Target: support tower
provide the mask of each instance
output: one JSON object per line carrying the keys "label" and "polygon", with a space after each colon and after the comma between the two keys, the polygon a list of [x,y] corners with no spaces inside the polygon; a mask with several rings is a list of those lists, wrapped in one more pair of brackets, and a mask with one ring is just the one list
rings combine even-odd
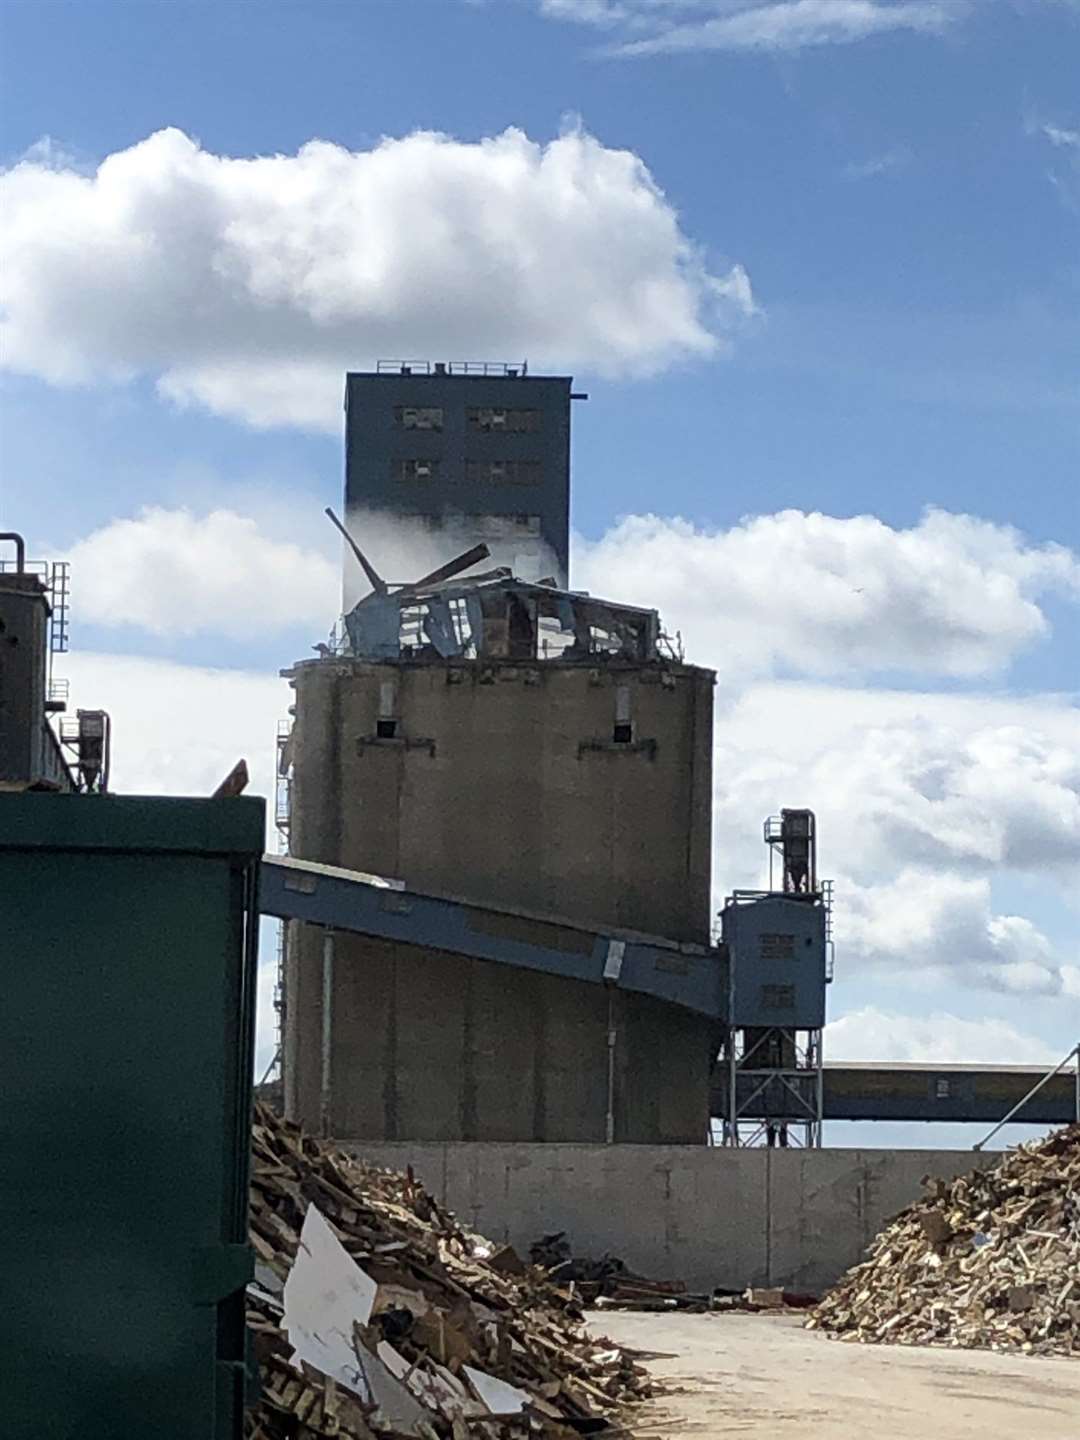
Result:
{"label": "support tower", "polygon": [[[722,1134],[725,1145],[816,1146],[822,1145],[823,1079],[822,1033],[825,1022],[826,986],[832,979],[831,882],[817,879],[815,815],[808,809],[785,809],[765,822],[764,837],[770,853],[770,885],[766,891],[736,890],[727,900],[721,915],[723,941],[728,953],[729,997],[722,1059],[728,1085]],[[779,858],[780,886],[774,889],[774,867]]]}

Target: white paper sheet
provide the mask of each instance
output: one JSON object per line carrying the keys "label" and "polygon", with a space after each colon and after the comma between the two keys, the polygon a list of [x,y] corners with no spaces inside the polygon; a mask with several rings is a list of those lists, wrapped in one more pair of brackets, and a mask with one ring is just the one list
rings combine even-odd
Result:
{"label": "white paper sheet", "polygon": [[528,1393],[486,1373],[466,1365],[461,1368],[492,1415],[502,1416],[520,1414],[531,1398]]}
{"label": "white paper sheet", "polygon": [[298,1252],[285,1284],[283,1326],[294,1349],[294,1360],[302,1360],[320,1370],[366,1401],[371,1398],[370,1387],[358,1363],[353,1343],[353,1323],[368,1324],[378,1286],[352,1260],[317,1207],[310,1204],[303,1223]]}

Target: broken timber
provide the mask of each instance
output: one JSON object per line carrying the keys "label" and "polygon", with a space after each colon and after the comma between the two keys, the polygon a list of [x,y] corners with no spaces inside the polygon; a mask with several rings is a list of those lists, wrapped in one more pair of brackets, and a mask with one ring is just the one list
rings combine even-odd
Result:
{"label": "broken timber", "polygon": [[259,1362],[262,1394],[247,1423],[250,1440],[338,1436],[350,1440],[414,1437],[418,1440],[563,1440],[580,1433],[612,1432],[624,1404],[649,1393],[644,1373],[625,1350],[586,1335],[578,1300],[548,1281],[539,1269],[463,1230],[412,1176],[364,1165],[304,1134],[263,1107],[258,1107],[254,1135],[250,1219],[257,1274],[248,1291],[248,1320]]}
{"label": "broken timber", "polygon": [[807,1324],[846,1341],[961,1347],[1080,1357],[1080,1125],[1073,1125],[1007,1154],[995,1168],[953,1180],[926,1182],[927,1195],[895,1218],[872,1243],[867,1260],[847,1273],[816,1309]]}

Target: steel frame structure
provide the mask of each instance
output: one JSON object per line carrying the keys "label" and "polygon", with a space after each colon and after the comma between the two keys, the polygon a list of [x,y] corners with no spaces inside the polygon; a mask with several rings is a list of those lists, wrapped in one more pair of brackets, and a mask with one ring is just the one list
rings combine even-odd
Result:
{"label": "steel frame structure", "polygon": [[[802,1031],[776,1026],[753,1032],[752,1041],[742,1027],[727,1027],[724,1057],[726,1069],[728,1104],[722,1127],[723,1145],[733,1147],[776,1146],[796,1148],[819,1148],[823,1142],[824,1082],[822,1032],[818,1028]],[[755,1066],[753,1058],[772,1044],[778,1045],[780,1052],[789,1047],[794,1064],[780,1067]]]}

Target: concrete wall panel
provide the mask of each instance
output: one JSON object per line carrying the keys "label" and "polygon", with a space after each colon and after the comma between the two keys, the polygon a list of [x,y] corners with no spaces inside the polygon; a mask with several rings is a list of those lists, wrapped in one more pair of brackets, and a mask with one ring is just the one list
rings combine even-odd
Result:
{"label": "concrete wall panel", "polygon": [[[553,913],[591,925],[612,925],[685,941],[707,942],[709,927],[712,672],[687,666],[543,664],[379,663],[345,660],[307,662],[296,668],[297,716],[293,742],[292,849],[299,857],[402,878],[412,887]],[[635,740],[647,748],[612,744],[616,689],[629,688]],[[398,734],[386,739],[375,735],[380,689],[387,682],[396,686]]]}
{"label": "concrete wall panel", "polygon": [[365,1159],[399,1168],[410,1164],[439,1199],[457,1213],[464,1224],[498,1241],[511,1241],[523,1255],[541,1234],[566,1230],[577,1254],[617,1253],[633,1268],[658,1278],[681,1278],[693,1291],[773,1284],[800,1291],[822,1291],[861,1258],[866,1246],[893,1214],[920,1196],[922,1176],[950,1177],[995,1163],[995,1157],[963,1151],[729,1150],[689,1146],[444,1144],[395,1143],[351,1145]]}
{"label": "concrete wall panel", "polygon": [[[334,935],[329,1120],[331,1133],[364,1140],[513,1141],[525,1135],[540,1141],[603,1142],[607,1131],[609,1015],[616,1037],[613,1097],[615,1136],[640,1135],[689,1144],[706,1136],[710,1023],[648,997],[610,992],[602,987],[365,937]],[[315,1131],[322,1124],[322,932],[297,925],[288,950],[287,1112]]]}
{"label": "concrete wall panel", "polygon": [[858,1150],[824,1150],[812,1151],[776,1150],[770,1151],[769,1271],[785,1277],[784,1284],[814,1292],[831,1283],[838,1273],[862,1253],[888,1219],[920,1196],[922,1176],[951,1174],[992,1165],[996,1157],[969,1152]]}

